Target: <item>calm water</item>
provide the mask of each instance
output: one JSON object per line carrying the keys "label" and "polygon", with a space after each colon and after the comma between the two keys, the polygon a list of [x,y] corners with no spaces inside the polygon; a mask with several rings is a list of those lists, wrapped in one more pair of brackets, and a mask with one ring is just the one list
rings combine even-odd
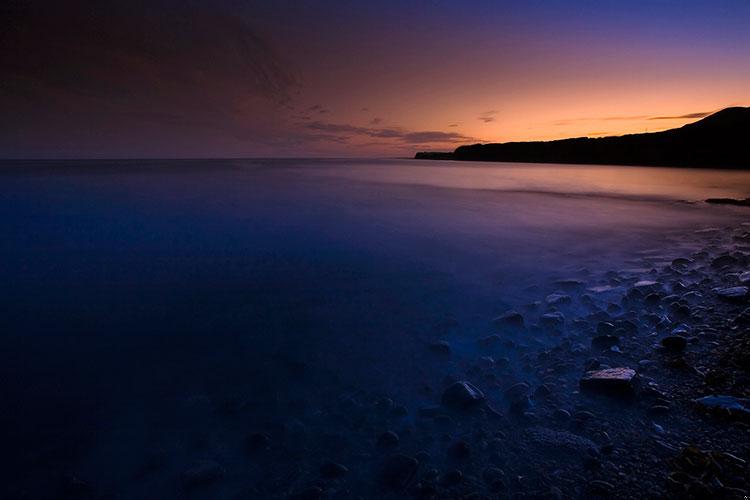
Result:
{"label": "calm water", "polygon": [[[306,418],[348,392],[388,395],[413,410],[430,399],[420,389],[447,375],[424,355],[426,341],[447,337],[459,352],[468,351],[494,315],[542,297],[554,279],[629,267],[691,251],[689,235],[702,228],[731,226],[747,219],[745,208],[706,206],[701,199],[750,196],[750,173],[654,168],[463,163],[398,160],[368,161],[336,160],[174,161],[5,163],[0,170],[0,265],[3,349],[0,353],[1,429],[11,446],[4,487],[39,494],[52,491],[59,474],[74,472],[125,498],[174,495],[168,480],[197,455],[219,457],[226,463],[238,460],[229,443],[258,422],[288,423],[292,418],[311,428]],[[155,449],[168,456],[164,474],[133,482],[132,475]],[[221,420],[222,409],[239,401],[254,408],[242,422]],[[242,484],[230,475],[219,495]]]}

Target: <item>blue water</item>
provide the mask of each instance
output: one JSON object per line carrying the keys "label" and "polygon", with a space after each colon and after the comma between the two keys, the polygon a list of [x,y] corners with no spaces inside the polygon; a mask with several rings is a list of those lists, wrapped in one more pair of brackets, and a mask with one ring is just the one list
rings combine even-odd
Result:
{"label": "blue water", "polygon": [[[670,257],[691,250],[689,235],[702,228],[731,226],[746,220],[745,208],[709,206],[700,201],[709,197],[746,197],[750,192],[750,174],[739,172],[618,167],[422,162],[407,160],[209,160],[201,161],[155,161],[19,162],[0,165],[0,269],[3,349],[0,353],[1,427],[9,451],[4,487],[11,495],[26,491],[33,498],[54,492],[62,474],[75,473],[95,483],[98,492],[123,498],[178,497],[173,480],[194,457],[215,456],[230,464],[227,480],[206,496],[224,498],[264,471],[241,462],[234,442],[261,425],[303,425],[311,442],[331,431],[313,417],[346,395],[357,394],[373,400],[387,396],[412,411],[436,398],[424,389],[463,369],[460,356],[472,357],[476,337],[488,334],[491,317],[545,296],[554,280],[643,265],[643,255]],[[459,356],[448,366],[425,353],[427,342],[448,338]],[[132,479],[152,454],[167,457],[157,474]]]}

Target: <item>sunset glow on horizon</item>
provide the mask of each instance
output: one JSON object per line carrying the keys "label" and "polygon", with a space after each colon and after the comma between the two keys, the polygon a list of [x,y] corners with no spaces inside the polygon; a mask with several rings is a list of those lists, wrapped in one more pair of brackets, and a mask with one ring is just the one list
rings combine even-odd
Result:
{"label": "sunset glow on horizon", "polygon": [[317,4],[224,1],[210,6],[197,2],[109,2],[78,1],[46,7],[5,7],[11,21],[0,55],[6,78],[0,87],[3,128],[0,137],[0,157],[128,157],[359,156],[411,156],[416,150],[451,150],[460,144],[603,136],[656,131],[677,127],[729,106],[750,106],[750,5],[746,2],[564,2],[560,1],[506,2],[325,2]]}

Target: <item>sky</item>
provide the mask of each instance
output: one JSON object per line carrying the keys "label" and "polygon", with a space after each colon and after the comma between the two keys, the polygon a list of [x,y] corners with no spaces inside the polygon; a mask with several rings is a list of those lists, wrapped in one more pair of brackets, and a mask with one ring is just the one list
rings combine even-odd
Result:
{"label": "sky", "polygon": [[411,156],[419,150],[451,150],[462,144],[612,135],[674,128],[728,106],[750,105],[750,1],[742,0],[689,1],[531,0],[462,1],[250,0],[101,0],[33,1],[5,0],[0,10],[0,158],[366,157],[371,156]]}

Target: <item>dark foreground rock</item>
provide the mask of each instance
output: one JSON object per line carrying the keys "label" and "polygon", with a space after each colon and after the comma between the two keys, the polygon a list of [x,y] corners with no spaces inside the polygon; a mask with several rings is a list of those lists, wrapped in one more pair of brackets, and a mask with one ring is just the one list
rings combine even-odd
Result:
{"label": "dark foreground rock", "polygon": [[485,397],[481,390],[477,388],[470,383],[465,381],[459,381],[450,385],[443,393],[441,400],[442,404],[450,409],[459,410],[468,410],[477,406],[483,402]]}

